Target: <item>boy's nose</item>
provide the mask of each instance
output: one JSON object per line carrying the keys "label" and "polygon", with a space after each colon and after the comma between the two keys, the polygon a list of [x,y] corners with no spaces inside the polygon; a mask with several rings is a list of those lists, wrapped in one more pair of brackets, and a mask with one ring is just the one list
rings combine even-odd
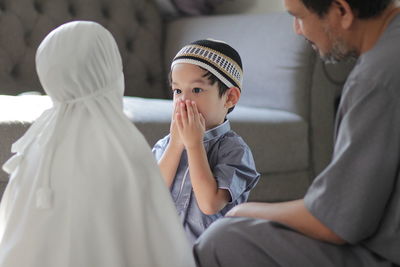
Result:
{"label": "boy's nose", "polygon": [[181,94],[180,95],[179,100],[186,101],[187,100],[191,100],[190,96],[188,94],[184,93],[183,93]]}

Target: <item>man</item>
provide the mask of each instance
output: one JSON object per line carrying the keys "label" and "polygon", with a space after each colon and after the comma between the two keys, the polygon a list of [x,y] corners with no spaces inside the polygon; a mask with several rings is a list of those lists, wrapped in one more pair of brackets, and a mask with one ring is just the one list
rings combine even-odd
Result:
{"label": "man", "polygon": [[228,215],[235,218],[224,218],[214,223],[199,239],[195,245],[194,252],[199,266],[205,267],[222,266],[230,267],[241,266],[358,266],[400,266],[400,59],[400,11],[393,0],[284,0],[285,7],[294,18],[294,29],[296,33],[304,36],[325,61],[333,62],[357,58],[356,65],[346,81],[338,111],[335,129],[335,145],[332,161],[314,181],[303,199],[280,203],[245,203],[234,208]]}

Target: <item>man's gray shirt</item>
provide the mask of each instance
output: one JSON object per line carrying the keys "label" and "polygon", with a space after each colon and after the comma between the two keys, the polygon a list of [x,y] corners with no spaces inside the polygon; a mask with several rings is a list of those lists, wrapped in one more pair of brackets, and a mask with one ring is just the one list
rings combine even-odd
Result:
{"label": "man's gray shirt", "polygon": [[316,179],[309,189],[305,197],[306,205],[310,212],[342,238],[352,244],[360,244],[371,251],[396,264],[400,264],[400,15],[396,16],[392,21],[374,47],[359,58],[356,65],[345,84],[342,97],[337,116],[335,135],[336,139],[332,162]]}
{"label": "man's gray shirt", "polygon": [[[220,211],[213,215],[206,215],[198,207],[192,187],[190,176],[186,151],[184,149],[171,189],[171,193],[172,197],[183,223],[184,228],[190,241],[194,242],[201,233],[214,221],[222,217],[234,206],[247,201],[250,190],[255,186],[259,178],[259,174],[256,169],[253,157],[250,149],[240,136],[231,130],[229,121],[227,119],[224,123],[216,127],[205,132],[204,137],[204,145],[207,155],[210,167],[217,182],[219,188],[225,189],[229,191],[232,200]],[[152,150],[158,162],[165,150],[169,142],[169,135],[168,135],[156,143]]]}

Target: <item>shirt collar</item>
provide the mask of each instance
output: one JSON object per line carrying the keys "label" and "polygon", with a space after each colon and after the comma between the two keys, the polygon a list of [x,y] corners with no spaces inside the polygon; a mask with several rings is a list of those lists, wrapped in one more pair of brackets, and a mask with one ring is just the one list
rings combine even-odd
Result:
{"label": "shirt collar", "polygon": [[206,142],[221,136],[222,135],[226,133],[231,129],[229,120],[225,120],[223,123],[211,129],[207,130],[204,134],[204,142]]}

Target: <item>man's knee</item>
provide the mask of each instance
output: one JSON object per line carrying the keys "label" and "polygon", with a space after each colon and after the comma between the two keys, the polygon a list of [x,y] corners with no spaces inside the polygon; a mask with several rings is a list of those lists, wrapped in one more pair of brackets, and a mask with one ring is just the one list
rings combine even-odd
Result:
{"label": "man's knee", "polygon": [[229,245],[226,244],[232,244],[236,238],[234,234],[230,231],[232,227],[232,224],[235,220],[235,218],[222,218],[212,224],[198,239],[195,244],[193,249],[196,260],[198,266],[208,266],[206,267],[221,266],[217,263],[220,261],[220,258],[224,258],[230,252]]}
{"label": "man's knee", "polygon": [[288,229],[273,222],[262,220],[246,218],[223,218],[212,224],[199,238],[194,246],[194,253],[198,266],[204,267],[225,266],[233,267],[238,266],[277,266],[276,260],[274,256],[282,254],[282,250],[276,242],[282,234],[281,232],[287,232]]}

